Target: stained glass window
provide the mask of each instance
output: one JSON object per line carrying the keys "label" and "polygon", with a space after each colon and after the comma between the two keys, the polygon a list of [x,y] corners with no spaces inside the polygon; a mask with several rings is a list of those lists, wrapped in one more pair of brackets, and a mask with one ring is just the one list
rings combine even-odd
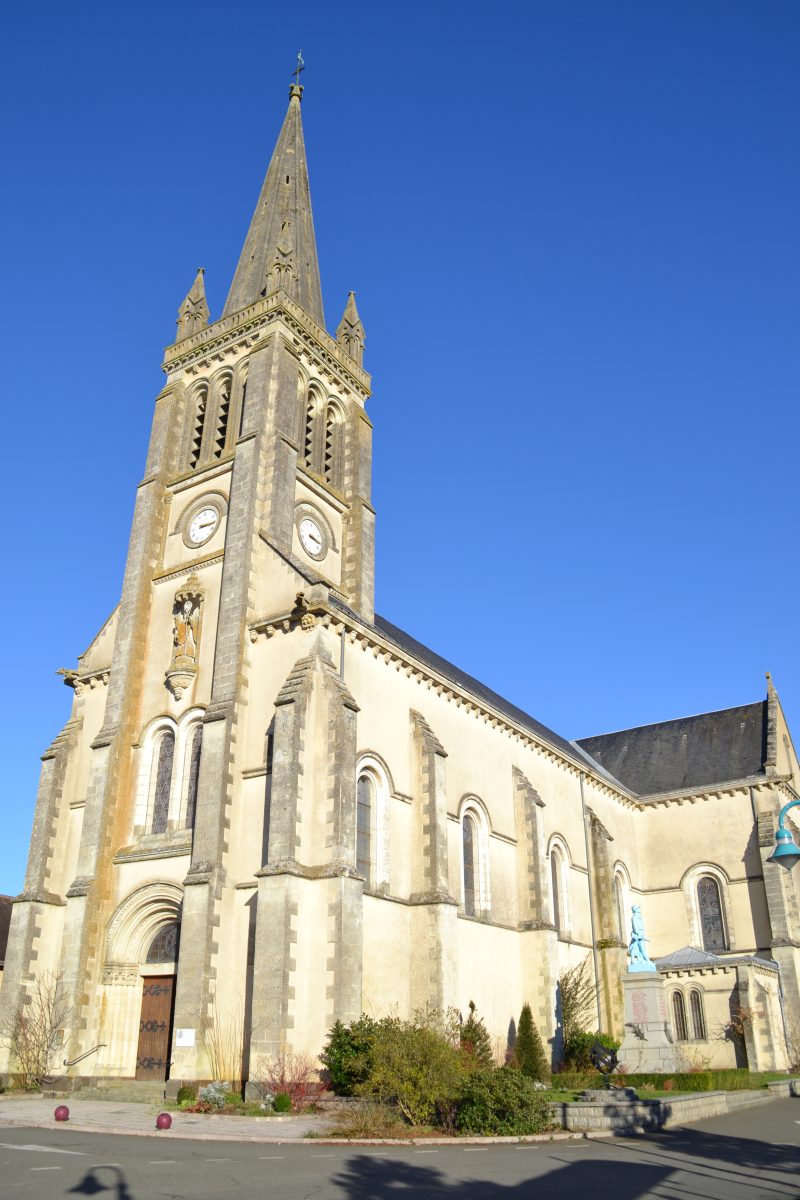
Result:
{"label": "stained glass window", "polygon": [[202,727],[198,725],[192,737],[190,753],[185,826],[190,829],[194,827],[200,764],[202,743]]}
{"label": "stained glass window", "polygon": [[179,930],[178,922],[162,927],[156,935],[151,944],[145,961],[149,964],[164,963],[172,963],[177,961]]}
{"label": "stained glass window", "polygon": [[693,1035],[696,1040],[706,1040],[707,1035],[704,1016],[702,996],[699,990],[694,989],[690,994],[690,1005],[693,1030]]}
{"label": "stained glass window", "polygon": [[681,992],[675,991],[672,997],[673,1013],[675,1037],[677,1041],[688,1041],[688,1034],[684,999]]}
{"label": "stained glass window", "polygon": [[357,787],[357,869],[360,874],[364,875],[367,887],[371,887],[372,879],[371,840],[371,827],[374,797],[374,784],[372,778],[365,774],[359,777]]}
{"label": "stained glass window", "polygon": [[720,891],[718,881],[710,876],[703,876],[697,883],[697,897],[703,948],[709,953],[717,953],[728,950],[723,921]]}
{"label": "stained glass window", "polygon": [[467,814],[463,817],[463,863],[464,885],[464,910],[467,915],[474,916],[476,912],[476,897],[475,893],[476,875],[476,830],[474,818]]}
{"label": "stained glass window", "polygon": [[151,833],[161,833],[166,830],[168,815],[170,790],[172,777],[175,741],[174,734],[169,730],[163,733],[159,742],[158,759],[155,787]]}

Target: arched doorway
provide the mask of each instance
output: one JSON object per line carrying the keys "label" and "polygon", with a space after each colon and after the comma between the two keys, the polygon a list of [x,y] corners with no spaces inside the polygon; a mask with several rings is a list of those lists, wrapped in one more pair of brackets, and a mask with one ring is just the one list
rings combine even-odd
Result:
{"label": "arched doorway", "polygon": [[108,926],[106,942],[107,956],[103,976],[106,993],[104,1004],[108,1017],[106,1059],[108,1072],[144,1080],[165,1080],[169,1074],[176,975],[179,951],[182,889],[174,883],[160,882],[146,885],[131,894],[117,909]]}

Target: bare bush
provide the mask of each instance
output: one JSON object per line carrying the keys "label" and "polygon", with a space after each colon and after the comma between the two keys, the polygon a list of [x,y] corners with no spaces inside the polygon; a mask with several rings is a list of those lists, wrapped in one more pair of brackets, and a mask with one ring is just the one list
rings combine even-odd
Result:
{"label": "bare bush", "polygon": [[293,1109],[299,1107],[319,1090],[319,1074],[312,1057],[304,1053],[298,1053],[285,1049],[274,1055],[259,1057],[251,1069],[249,1082],[254,1086],[263,1100],[283,1093],[290,1097]]}
{"label": "bare bush", "polygon": [[64,1040],[64,1029],[70,1018],[71,1010],[61,976],[46,970],[25,987],[19,1006],[14,1007],[7,1002],[0,1010],[0,1042],[9,1049],[18,1067],[22,1085],[25,1089],[34,1090],[56,1075]]}
{"label": "bare bush", "polygon": [[214,1079],[227,1081],[232,1085],[241,1083],[244,1028],[243,1008],[240,1004],[224,1014],[215,1004],[211,1015],[203,1020],[203,1040],[209,1059],[211,1074]]}
{"label": "bare bush", "polygon": [[558,992],[563,1040],[565,1047],[574,1034],[586,1031],[595,1020],[596,1004],[596,990],[591,967],[591,956],[587,955],[581,963],[558,976]]}

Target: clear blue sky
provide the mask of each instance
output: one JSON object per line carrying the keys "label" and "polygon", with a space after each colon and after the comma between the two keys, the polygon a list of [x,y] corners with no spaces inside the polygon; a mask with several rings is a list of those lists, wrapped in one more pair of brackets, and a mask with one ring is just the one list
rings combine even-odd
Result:
{"label": "clear blue sky", "polygon": [[41,753],[67,719],[71,695],[52,672],[74,664],[118,600],[135,488],[142,472],[162,349],[174,336],[176,307],[203,264],[213,316],[219,315],[286,104],[296,49],[306,56],[304,118],[327,320],[335,330],[349,288],[357,289],[374,389],[377,609],[566,736],[580,736],[753,701],[764,694],[764,670],[771,669],[794,730],[800,732],[796,523],[800,299],[799,4],[791,0],[432,3],[225,3],[106,5],[14,5],[4,15],[2,232],[5,447],[3,764],[5,778],[0,893],[21,889]]}

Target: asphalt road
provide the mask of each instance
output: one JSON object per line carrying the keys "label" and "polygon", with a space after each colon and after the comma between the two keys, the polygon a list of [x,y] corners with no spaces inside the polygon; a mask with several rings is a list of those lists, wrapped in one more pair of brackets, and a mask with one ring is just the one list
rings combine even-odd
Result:
{"label": "asphalt road", "polygon": [[284,1200],[379,1200],[385,1196],[413,1200],[590,1200],[594,1197],[616,1200],[713,1200],[780,1200],[800,1197],[800,1102],[787,1100],[656,1135],[626,1139],[494,1146],[382,1147],[292,1146],[169,1139],[169,1134],[139,1137],[21,1128],[0,1128],[0,1197],[54,1200],[65,1197],[98,1196],[113,1200],[264,1198]]}

